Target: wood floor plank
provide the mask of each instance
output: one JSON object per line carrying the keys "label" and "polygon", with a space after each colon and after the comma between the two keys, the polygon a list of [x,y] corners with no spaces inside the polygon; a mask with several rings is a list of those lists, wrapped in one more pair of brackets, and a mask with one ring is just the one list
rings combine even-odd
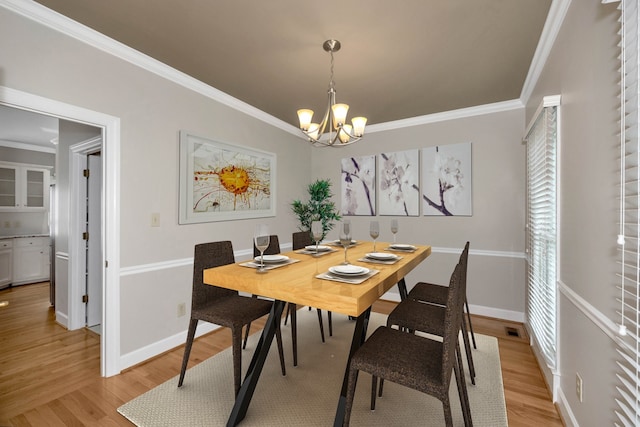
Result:
{"label": "wood floor plank", "polygon": [[[133,425],[116,411],[119,406],[178,374],[181,364],[184,348],[180,346],[110,378],[100,378],[100,337],[88,330],[68,331],[55,322],[55,313],[48,301],[48,282],[0,290],[0,300],[9,301],[9,306],[0,308],[0,380],[0,426],[27,427],[47,425],[54,426],[95,426],[124,427]],[[473,323],[475,332],[498,337],[508,419],[510,427],[547,426],[563,426],[562,422],[553,403],[535,358],[529,346],[529,339],[521,324],[474,316]],[[229,329],[222,328],[197,339],[192,349],[189,366],[194,366],[232,345]],[[396,306],[395,302],[379,301],[373,307],[374,311],[387,314]],[[252,332],[259,332],[264,325],[264,318],[252,324]],[[509,336],[504,328],[515,328],[521,336]]]}

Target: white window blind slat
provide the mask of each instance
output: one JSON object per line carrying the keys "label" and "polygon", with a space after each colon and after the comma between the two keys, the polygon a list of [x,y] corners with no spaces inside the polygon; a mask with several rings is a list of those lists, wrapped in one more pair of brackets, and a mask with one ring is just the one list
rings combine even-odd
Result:
{"label": "white window blind slat", "polygon": [[640,426],[640,299],[640,242],[639,238],[640,222],[639,208],[640,178],[640,152],[638,143],[639,103],[639,94],[638,89],[640,66],[639,60],[639,21],[637,0],[622,0],[620,23],[621,48],[620,89],[620,212],[619,260],[620,271],[617,275],[619,296],[616,300],[620,308],[619,313],[622,332],[618,341],[617,381],[616,414],[623,426]]}
{"label": "white window blind slat", "polygon": [[556,309],[557,294],[556,281],[556,205],[556,148],[557,106],[550,106],[542,109],[525,139],[527,144],[527,248],[527,305],[526,320],[531,334],[547,364],[551,369],[555,369],[557,364]]}

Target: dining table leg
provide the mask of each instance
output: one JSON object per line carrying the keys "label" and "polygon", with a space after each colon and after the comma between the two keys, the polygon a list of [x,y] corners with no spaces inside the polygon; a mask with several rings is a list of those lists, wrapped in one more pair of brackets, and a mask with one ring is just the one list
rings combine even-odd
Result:
{"label": "dining table leg", "polygon": [[237,426],[245,417],[259,378],[275,335],[276,328],[281,320],[283,310],[286,303],[285,301],[275,300],[254,353],[243,382],[236,398],[235,403],[228,420],[227,427]]}
{"label": "dining table leg", "polygon": [[348,385],[348,379],[351,359],[360,346],[365,342],[371,310],[371,307],[370,307],[357,317],[350,350],[346,365],[340,397],[339,399],[334,422],[334,427],[342,427],[343,425],[345,414],[347,389]]}

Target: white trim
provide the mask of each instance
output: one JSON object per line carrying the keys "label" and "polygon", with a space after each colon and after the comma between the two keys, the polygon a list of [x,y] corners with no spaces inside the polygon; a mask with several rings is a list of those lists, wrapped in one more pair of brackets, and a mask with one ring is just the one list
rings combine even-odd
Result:
{"label": "white trim", "polygon": [[[561,95],[551,95],[549,96],[545,96],[540,103],[525,130],[524,135],[528,135],[531,129],[544,108],[549,107],[556,106],[560,106],[561,102]],[[559,116],[557,119],[557,140],[559,140]]]}
{"label": "white trim", "polygon": [[566,296],[568,300],[607,335],[613,340],[617,342],[618,340],[618,325],[597,309],[563,282],[559,279],[558,284],[558,288],[562,294]]}
{"label": "white trim", "polygon": [[296,136],[304,137],[297,127],[291,125],[192,77],[140,52],[35,2],[27,2],[23,0],[0,0],[0,6],[12,11],[86,44],[123,60],[161,77],[248,115]]}
{"label": "white trim", "polygon": [[366,133],[371,133],[398,129],[464,118],[520,109],[524,108],[524,104],[518,99],[512,100],[453,110],[426,115],[394,121],[367,126]]}
{"label": "white trim", "polygon": [[536,85],[552,49],[572,0],[553,0],[539,41],[520,95],[521,102],[526,105]]}
{"label": "white trim", "polygon": [[109,115],[3,86],[0,86],[0,104],[90,125],[103,128],[104,165],[103,177],[104,198],[110,202],[105,206],[103,224],[108,233],[102,232],[106,236],[104,244],[106,249],[105,258],[110,265],[105,270],[105,297],[103,303],[103,311],[106,317],[101,338],[101,375],[109,377],[120,373],[118,364],[120,357],[120,280],[119,276],[120,254],[120,119]]}
{"label": "white trim", "polygon": [[6,140],[0,140],[0,147],[4,147],[25,150],[55,154],[58,150],[54,147],[47,147],[38,145],[19,142]]}
{"label": "white trim", "polygon": [[68,318],[66,314],[61,312],[61,311],[56,310],[55,315],[55,322],[59,324],[67,329],[68,329]]}
{"label": "white trim", "polygon": [[[120,268],[120,277],[146,273],[168,269],[176,268],[193,265],[193,257],[188,258],[184,258],[139,265]],[[470,250],[470,255],[498,257],[525,259],[525,253],[521,252],[494,251],[480,250]],[[234,256],[237,261],[250,258],[253,254],[253,249],[243,249],[234,251]],[[460,254],[460,248],[432,247],[432,253]],[[292,243],[288,242],[280,246],[282,251],[289,251],[292,247]],[[520,312],[512,312],[504,311],[516,315]]]}
{"label": "white trim", "polygon": [[[85,246],[83,245],[82,234],[86,229],[85,219],[81,219],[86,215],[86,182],[81,179],[82,172],[87,166],[86,154],[102,149],[102,135],[82,142],[77,143],[69,147],[69,168],[68,172],[69,178],[69,223],[68,248],[70,255],[68,267],[68,303],[69,329],[74,330],[86,327],[86,305],[81,302],[86,288],[86,273]],[[101,288],[104,296],[104,276]],[[101,239],[104,243],[104,232]],[[100,265],[105,265],[103,259]],[[106,253],[102,247],[102,254]],[[105,320],[103,314],[102,325]],[[106,201],[102,200],[103,207]],[[67,153],[59,153],[63,155]]]}
{"label": "white trim", "polygon": [[578,427],[579,425],[576,418],[566,397],[563,391],[559,386],[558,391],[556,404],[564,422],[568,423],[565,427]]}
{"label": "white trim", "polygon": [[[120,357],[120,365],[121,369],[125,369],[150,359],[151,358],[182,345],[186,342],[187,334],[187,330],[155,342],[142,348],[135,350]],[[220,328],[220,326],[202,321],[198,325],[195,336],[196,338]]]}
{"label": "white trim", "polygon": [[[193,265],[193,257],[185,258],[159,262],[120,268],[120,277],[152,272],[157,271]],[[234,258],[238,261],[245,260],[253,257],[253,249],[243,249],[241,250],[234,251]],[[282,251],[289,251],[292,247],[292,243],[286,243],[280,246]]]}
{"label": "white trim", "polygon": [[[470,249],[469,252],[470,255],[482,256],[501,257],[509,258],[526,259],[526,254],[523,252],[495,251],[487,250],[474,250]],[[459,255],[462,249],[456,248],[432,247],[431,253],[442,253],[455,254]]]}
{"label": "white trim", "polygon": [[[35,2],[25,2],[21,0],[0,0],[0,6],[40,23],[52,29],[114,56],[202,95],[248,115],[305,140],[307,139],[297,127],[285,122],[169,66],[85,26],[43,6]],[[377,124],[367,126],[367,134],[481,115],[520,109],[524,108],[525,104],[521,101],[522,97],[517,99],[476,106]]]}

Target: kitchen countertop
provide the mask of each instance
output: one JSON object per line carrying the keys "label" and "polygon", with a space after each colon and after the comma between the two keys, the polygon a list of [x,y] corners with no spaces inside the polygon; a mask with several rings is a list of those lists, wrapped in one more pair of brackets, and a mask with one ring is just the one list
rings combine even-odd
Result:
{"label": "kitchen countertop", "polygon": [[6,239],[21,238],[43,237],[49,237],[49,235],[47,234],[26,234],[28,235],[24,235],[4,236],[0,236],[0,240]]}

